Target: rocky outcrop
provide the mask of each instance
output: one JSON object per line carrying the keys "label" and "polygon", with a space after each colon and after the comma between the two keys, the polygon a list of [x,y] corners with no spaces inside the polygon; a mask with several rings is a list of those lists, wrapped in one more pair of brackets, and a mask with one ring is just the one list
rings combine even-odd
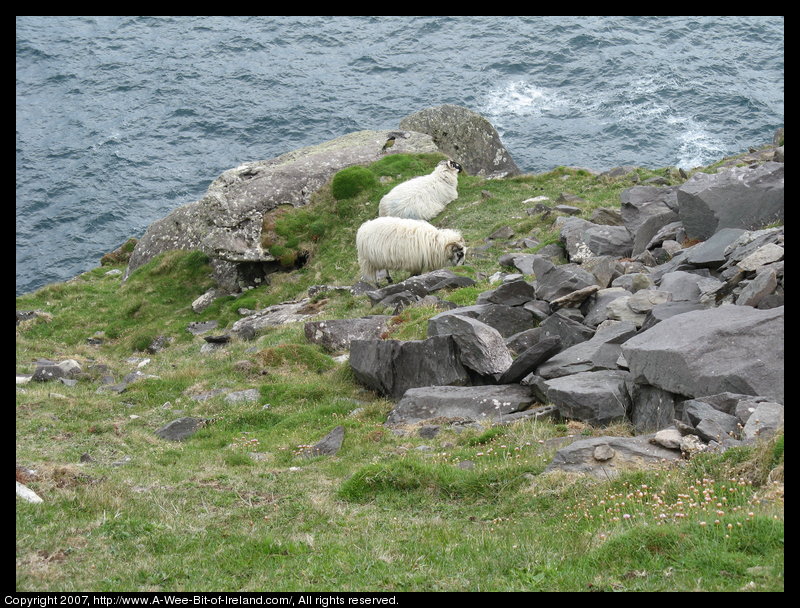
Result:
{"label": "rocky outcrop", "polygon": [[468,174],[489,177],[506,177],[520,174],[520,170],[503,145],[495,128],[481,115],[464,107],[448,104],[424,109],[400,120],[400,128],[430,135],[440,151],[460,163]]}
{"label": "rocky outcrop", "polygon": [[216,268],[219,281],[224,288],[234,291],[242,287],[242,282],[252,283],[253,275],[263,277],[272,269],[275,259],[261,244],[264,214],[280,205],[304,206],[309,202],[313,194],[343,168],[372,163],[381,158],[382,148],[391,133],[397,136],[390,153],[437,153],[438,149],[429,135],[408,131],[358,131],[318,145],[299,149],[269,160],[250,162],[226,171],[211,184],[203,198],[178,208],[165,217],[150,225],[132,253],[126,275],[164,251],[177,249],[202,251],[209,256]]}
{"label": "rocky outcrop", "polygon": [[[495,129],[485,118],[465,108],[446,105],[420,111],[402,120],[399,130],[369,130],[354,132],[326,142],[292,151],[272,159],[246,163],[225,172],[214,181],[200,200],[183,205],[150,225],[131,253],[125,277],[160,253],[171,250],[198,250],[208,255],[221,289],[230,292],[258,284],[282,266],[264,245],[265,214],[282,205],[303,206],[309,203],[312,196],[342,168],[373,163],[385,154],[442,153],[456,160],[471,174],[489,176],[515,175],[520,172],[501,142]],[[383,147],[391,136],[393,144],[389,150]]]}

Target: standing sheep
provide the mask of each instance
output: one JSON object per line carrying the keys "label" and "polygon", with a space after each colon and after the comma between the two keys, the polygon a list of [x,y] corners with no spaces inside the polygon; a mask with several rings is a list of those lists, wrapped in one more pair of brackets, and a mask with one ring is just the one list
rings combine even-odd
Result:
{"label": "standing sheep", "polygon": [[356,240],[358,256],[362,277],[369,281],[375,281],[378,270],[401,270],[408,271],[415,275],[427,271],[438,269],[448,265],[460,265],[464,263],[466,248],[464,240],[459,231],[448,229],[438,229],[425,221],[421,220],[391,217],[381,217],[362,223],[357,233]]}
{"label": "standing sheep", "polygon": [[379,204],[379,216],[389,216],[405,218],[427,220],[439,214],[447,205],[458,197],[458,174],[462,169],[459,164],[451,160],[443,160],[437,165],[432,173],[411,179],[396,186],[383,197]]}

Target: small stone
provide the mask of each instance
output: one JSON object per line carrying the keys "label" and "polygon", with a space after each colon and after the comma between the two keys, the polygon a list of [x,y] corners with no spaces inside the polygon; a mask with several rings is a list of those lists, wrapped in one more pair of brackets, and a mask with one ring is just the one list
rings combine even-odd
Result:
{"label": "small stone", "polygon": [[600,461],[605,461],[609,460],[614,457],[616,452],[612,447],[607,444],[603,444],[596,446],[593,452],[593,459]]}
{"label": "small stone", "polygon": [[180,441],[184,440],[192,435],[208,421],[202,418],[185,417],[174,420],[155,432],[156,435],[164,439],[175,441]]}
{"label": "small stone", "polygon": [[680,449],[681,445],[682,435],[678,429],[663,429],[657,432],[656,432],[653,438],[653,443],[655,443],[669,449]]}
{"label": "small stone", "polygon": [[439,433],[440,429],[440,425],[424,425],[419,428],[418,433],[420,437],[429,439],[435,437]]}
{"label": "small stone", "polygon": [[42,503],[43,499],[37,495],[34,491],[30,489],[26,486],[18,481],[16,483],[16,495],[30,503]]}

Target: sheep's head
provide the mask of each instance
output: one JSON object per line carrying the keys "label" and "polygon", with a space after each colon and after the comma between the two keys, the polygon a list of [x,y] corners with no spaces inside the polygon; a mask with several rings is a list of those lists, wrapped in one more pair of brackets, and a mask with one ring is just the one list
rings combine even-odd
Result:
{"label": "sheep's head", "polygon": [[462,171],[462,166],[458,163],[452,160],[443,160],[438,163],[437,168],[441,168],[443,170],[447,170],[452,171],[458,173]]}
{"label": "sheep's head", "polygon": [[448,258],[452,266],[463,265],[465,261],[466,251],[466,247],[463,242],[451,242],[446,247]]}

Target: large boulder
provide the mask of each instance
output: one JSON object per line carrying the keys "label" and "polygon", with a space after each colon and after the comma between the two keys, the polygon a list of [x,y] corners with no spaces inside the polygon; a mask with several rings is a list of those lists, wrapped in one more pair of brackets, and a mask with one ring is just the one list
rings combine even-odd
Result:
{"label": "large boulder", "polygon": [[621,347],[634,381],[651,385],[688,398],[731,391],[737,393],[766,396],[779,403],[784,402],[784,343],[784,306],[763,311],[746,306],[724,305],[717,308],[692,311],[670,317],[628,340]]}
{"label": "large boulder", "polygon": [[403,118],[399,124],[400,128],[430,135],[440,151],[458,162],[468,174],[489,177],[501,177],[517,175],[521,172],[503,145],[497,132],[490,122],[478,113],[460,106],[447,104],[439,106],[427,108]]}
{"label": "large boulder", "polygon": [[556,406],[562,417],[581,420],[595,426],[605,426],[611,423],[623,420],[629,407],[629,398],[624,384],[628,376],[628,372],[621,370],[602,370],[577,373],[547,380],[540,377],[526,377],[524,384],[534,386],[542,400]]}
{"label": "large boulder", "polygon": [[635,186],[622,192],[620,196],[621,215],[624,225],[633,236],[632,251],[631,255],[635,256],[641,253],[646,249],[653,238],[662,228],[678,219],[676,187]]}
{"label": "large boulder", "polygon": [[428,336],[452,336],[459,348],[459,359],[463,365],[483,376],[490,376],[503,373],[512,365],[512,359],[503,337],[496,329],[471,317],[458,315],[443,315],[430,320],[428,324]]}
{"label": "large boulder", "polygon": [[599,225],[577,217],[571,217],[567,218],[562,216],[556,219],[555,226],[559,228],[561,239],[565,244],[569,260],[576,263],[580,263],[592,257],[610,255],[616,257],[626,257],[630,255],[633,247],[633,238],[627,228],[623,226]]}
{"label": "large boulder", "polygon": [[719,230],[727,227],[749,229],[755,229],[784,218],[784,163],[766,162],[754,168],[738,166],[716,174],[697,173],[679,187],[677,192],[678,212],[688,238],[705,240]]}
{"label": "large boulder", "polygon": [[[241,271],[240,265],[271,263],[276,260],[261,244],[264,214],[280,205],[289,204],[296,207],[307,205],[313,194],[340,170],[350,166],[367,164],[378,160],[382,153],[381,149],[392,131],[359,131],[316,145],[295,150],[269,160],[249,162],[224,172],[210,185],[206,194],[199,200],[182,206],[150,225],[132,253],[126,276],[158,254],[170,250],[198,250],[207,254],[227,275],[219,277],[228,288],[235,289],[239,276],[226,276]],[[429,135],[405,131],[397,140],[390,153],[437,153],[438,149]]]}
{"label": "large boulder", "polygon": [[369,388],[383,395],[396,400],[401,398],[407,389],[416,387],[440,385],[466,385],[470,383],[470,375],[458,359],[458,348],[451,336],[435,336],[424,340],[401,341],[395,340],[351,340],[349,362],[356,379]]}

